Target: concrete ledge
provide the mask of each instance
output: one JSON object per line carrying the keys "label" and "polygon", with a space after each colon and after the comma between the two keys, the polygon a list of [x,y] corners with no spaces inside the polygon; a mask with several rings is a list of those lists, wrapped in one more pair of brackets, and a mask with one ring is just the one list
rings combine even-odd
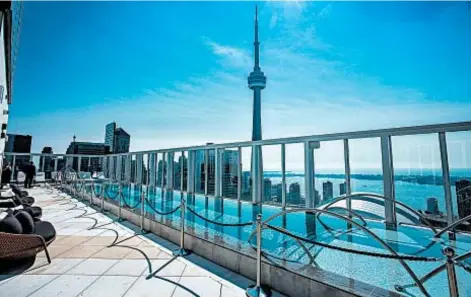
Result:
{"label": "concrete ledge", "polygon": [[[268,262],[265,258],[262,262],[262,283],[267,285],[279,292],[292,297],[315,296],[344,297],[350,297],[355,296],[364,297],[371,296],[374,290],[374,296],[387,296],[392,297],[401,295],[332,273],[316,268],[312,268],[314,273],[308,272],[311,277],[307,277],[287,269]],[[189,233],[185,233],[185,248],[200,256],[205,258],[236,273],[240,274],[252,280],[256,280],[256,256],[254,251],[250,250],[238,251],[225,246],[221,244],[197,237]],[[144,220],[144,229],[157,235],[178,245],[180,244],[180,231],[157,221],[146,218]],[[141,224],[141,218],[139,214],[122,207],[120,217],[138,226]],[[118,216],[118,206],[105,200],[104,209]],[[101,207],[101,199],[94,197],[92,200],[94,205]],[[84,198],[88,202],[91,196],[87,193]]]}

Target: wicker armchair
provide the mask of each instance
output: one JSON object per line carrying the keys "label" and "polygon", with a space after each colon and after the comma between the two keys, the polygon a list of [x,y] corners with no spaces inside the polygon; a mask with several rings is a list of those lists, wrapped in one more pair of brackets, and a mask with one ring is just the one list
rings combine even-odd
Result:
{"label": "wicker armchair", "polygon": [[0,232],[0,260],[17,260],[26,258],[34,256],[38,253],[44,250],[47,258],[48,263],[52,263],[48,252],[47,247],[50,243],[54,241],[55,236],[47,242],[45,240],[42,236],[34,234],[12,234],[8,233]]}

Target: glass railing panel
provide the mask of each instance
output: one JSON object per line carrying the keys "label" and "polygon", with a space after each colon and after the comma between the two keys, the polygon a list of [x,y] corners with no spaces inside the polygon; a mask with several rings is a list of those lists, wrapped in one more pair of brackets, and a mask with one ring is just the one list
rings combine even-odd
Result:
{"label": "glass railing panel", "polygon": [[241,201],[252,201],[252,192],[251,169],[251,163],[252,151],[252,147],[242,147],[241,150],[241,186]]}
{"label": "glass railing panel", "polygon": [[[392,138],[392,145],[394,172],[395,198],[396,200],[404,203],[423,214],[433,225],[440,226],[447,226],[447,216],[446,205],[441,165],[440,151],[437,134],[428,134],[424,135],[402,136]],[[416,224],[423,223],[414,215],[400,206],[396,206],[396,215],[398,222],[404,222]]]}
{"label": "glass railing panel", "polygon": [[299,207],[305,207],[305,198],[304,163],[304,148],[302,143],[297,143],[293,144],[286,144],[286,185],[287,189],[286,200],[288,206]]}
{"label": "glass railing panel", "polygon": [[282,200],[282,183],[281,160],[281,145],[271,145],[262,147],[263,169],[263,180],[262,201],[264,204],[268,204],[281,206]]}
{"label": "glass railing panel", "polygon": [[[318,205],[325,204],[342,195],[346,194],[345,158],[344,153],[344,141],[330,141],[328,142],[321,142],[319,148],[314,150],[315,178],[315,187],[318,197]],[[346,207],[345,203],[343,203],[342,207]]]}
{"label": "glass railing panel", "polygon": [[204,150],[197,150],[195,153],[195,174],[194,178],[195,184],[195,193],[200,194],[204,194],[205,192],[205,181],[204,177],[205,163],[204,158],[205,160],[205,155]]}
{"label": "glass railing panel", "polygon": [[174,189],[179,191],[181,190],[181,186],[182,170],[183,158],[181,152],[176,152],[175,154],[174,152],[173,165],[173,170],[174,168],[173,175],[174,185]]}
{"label": "glass railing panel", "polygon": [[[448,156],[450,175],[451,197],[452,197],[453,213],[455,217],[455,221],[463,219],[471,215],[471,132],[455,132],[446,134]],[[457,226],[457,230],[471,232],[471,219]]]}
{"label": "glass railing panel", "polygon": [[222,177],[221,175],[222,183],[222,196],[229,198],[237,199],[237,193],[238,171],[239,155],[239,151],[236,147],[235,149],[225,149],[222,156]]}

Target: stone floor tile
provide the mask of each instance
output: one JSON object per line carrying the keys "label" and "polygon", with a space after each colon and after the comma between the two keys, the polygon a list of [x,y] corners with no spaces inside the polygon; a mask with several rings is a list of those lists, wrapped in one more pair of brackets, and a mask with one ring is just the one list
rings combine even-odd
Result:
{"label": "stone floor tile", "polygon": [[[145,259],[144,255],[141,252],[145,253],[148,259],[159,259],[159,255],[162,251],[157,247],[138,247],[140,246],[136,247],[139,251],[132,249],[132,250],[126,257],[126,259]],[[125,242],[122,244],[125,245]]]}
{"label": "stone floor tile", "polygon": [[24,297],[28,296],[34,292],[47,284],[59,276],[55,275],[22,275],[0,285],[0,289],[1,295],[5,294],[5,296],[12,297]]}
{"label": "stone floor tile", "polygon": [[28,297],[49,297],[53,296],[68,297],[75,297],[93,283],[98,277],[98,276],[69,275],[63,275],[58,277]]}
{"label": "stone floor tile", "polygon": [[39,268],[28,271],[27,274],[62,274],[66,272],[74,267],[83,261],[83,259],[72,259],[56,258],[58,259],[53,259],[51,264],[46,265]]}
{"label": "stone floor tile", "polygon": [[107,246],[113,243],[116,237],[114,236],[96,236],[82,243],[80,244],[82,245],[94,245]]}
{"label": "stone floor tile", "polygon": [[221,289],[221,297],[246,297],[246,292],[245,290],[240,288],[236,288],[228,287],[223,285]]}
{"label": "stone floor tile", "polygon": [[113,297],[119,297],[123,296],[134,283],[137,279],[137,277],[125,276],[102,276],[80,294],[76,297],[104,297],[108,296]]}
{"label": "stone floor tile", "polygon": [[155,274],[159,276],[172,277],[178,277],[182,275],[186,265],[176,259],[174,260],[168,260],[160,259],[158,260],[153,260],[152,263],[152,269],[154,274],[157,271],[159,271]]}
{"label": "stone floor tile", "polygon": [[[60,256],[63,253],[73,248],[74,246],[67,245],[51,244],[47,249],[48,252],[50,257],[52,258],[56,258]],[[39,257],[46,257],[46,255],[44,251],[41,252],[36,255]]]}
{"label": "stone floor tile", "polygon": [[[94,237],[88,236],[79,236],[71,235],[73,236],[68,236],[64,238],[57,242],[57,244],[71,246],[69,247],[74,247],[82,243],[89,240]],[[51,246],[56,244],[55,241]]]}
{"label": "stone floor tile", "polygon": [[85,259],[83,258],[88,258],[104,249],[106,247],[100,246],[87,246],[79,245],[65,252],[60,255],[61,258],[80,258]]}
{"label": "stone floor tile", "polygon": [[102,275],[118,262],[118,260],[106,259],[87,259],[82,262],[67,272],[66,274],[83,275]]}
{"label": "stone floor tile", "polygon": [[200,296],[210,296],[219,297],[221,290],[221,284],[215,281],[208,277],[182,277],[179,282],[180,286],[177,287],[172,297],[194,297],[195,295]]}
{"label": "stone floor tile", "polygon": [[178,283],[178,278],[163,278],[165,279],[157,278],[153,278],[148,280],[144,277],[140,277],[132,286],[123,297],[156,297],[154,296],[163,297],[171,297],[176,287],[176,283]]}
{"label": "stone floor tile", "polygon": [[105,273],[105,275],[129,276],[141,276],[144,272],[148,275],[149,263],[145,260],[122,259],[118,262]]}
{"label": "stone floor tile", "polygon": [[[91,256],[92,258],[113,259],[121,259],[123,258],[131,252],[131,249],[124,247],[106,247],[97,253]],[[87,247],[91,247],[93,246],[89,246]],[[88,246],[83,246],[86,247]]]}

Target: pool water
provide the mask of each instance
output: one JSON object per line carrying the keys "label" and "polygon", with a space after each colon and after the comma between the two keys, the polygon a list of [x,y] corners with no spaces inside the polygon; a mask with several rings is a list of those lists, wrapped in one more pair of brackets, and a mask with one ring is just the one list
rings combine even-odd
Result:
{"label": "pool water", "polygon": [[[414,281],[397,259],[388,259],[339,251],[330,248],[303,242],[305,250],[291,237],[271,229],[263,229],[262,236],[263,252],[270,261],[301,273],[307,272],[310,265],[332,273],[388,290],[398,292],[394,289],[394,285],[407,285]],[[172,214],[162,216],[153,211],[152,207],[161,212],[169,212],[179,206],[182,198],[186,200],[187,206],[203,217],[218,222],[227,224],[253,222],[259,212],[264,220],[280,212],[282,208],[268,205],[255,206],[250,203],[233,200],[183,194],[178,191],[163,191],[159,188],[150,188],[144,208],[145,216],[180,230],[181,213],[179,209]],[[394,231],[385,229],[385,225],[378,221],[368,220],[366,227],[390,245],[392,249],[401,255],[413,255],[443,259],[438,262],[405,261],[419,278],[445,262],[441,251],[447,245],[451,245],[459,256],[471,250],[471,236],[467,234],[459,234],[456,241],[449,241],[447,236],[442,236],[441,240],[432,241],[433,232],[426,228],[410,226],[400,226]],[[391,254],[381,244],[360,228],[348,226],[345,221],[324,214],[317,217],[311,214],[299,213],[290,213],[270,221],[270,225],[280,227],[302,237],[339,247],[384,254]],[[220,243],[242,252],[255,246],[256,242],[255,235],[250,242],[247,241],[255,229],[255,224],[242,227],[222,226],[208,222],[186,210],[185,221],[186,230],[201,238]],[[423,285],[431,296],[449,296],[446,271],[442,271]],[[123,200],[130,206],[136,206],[131,210],[140,213],[141,207],[139,200],[145,187],[132,186],[123,188]],[[471,275],[460,267],[456,268],[460,296],[471,296]],[[117,186],[110,186],[104,191],[106,199],[118,204]],[[424,296],[416,286],[407,289],[406,296]],[[471,258],[465,261],[471,266]],[[359,219],[354,218],[355,222],[362,223]],[[310,255],[306,253],[306,249],[310,251]]]}

